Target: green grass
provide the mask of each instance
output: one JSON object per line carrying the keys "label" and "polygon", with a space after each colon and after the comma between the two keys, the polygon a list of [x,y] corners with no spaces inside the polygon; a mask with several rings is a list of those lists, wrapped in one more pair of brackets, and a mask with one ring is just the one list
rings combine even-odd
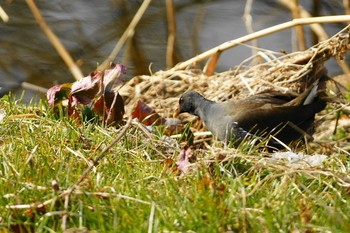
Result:
{"label": "green grass", "polygon": [[[56,198],[74,184],[88,167],[90,162],[98,156],[104,148],[110,144],[123,128],[103,128],[93,124],[81,126],[64,117],[56,119],[54,115],[45,109],[45,103],[25,104],[6,95],[0,101],[0,109],[6,111],[6,116],[0,123],[0,221],[2,232],[21,229],[34,230],[38,232],[61,232],[65,213],[68,217],[64,228],[84,228],[91,231],[106,232],[178,232],[297,232],[350,232],[350,181],[349,176],[350,158],[345,154],[334,154],[327,159],[322,168],[293,168],[283,162],[273,163],[267,158],[255,151],[245,154],[234,149],[216,147],[212,149],[199,149],[193,150],[197,157],[190,172],[181,179],[163,158],[169,158],[176,162],[180,147],[173,143],[163,142],[147,137],[138,126],[133,125],[116,145],[112,147],[101,161],[85,178],[82,183],[70,196],[65,205],[65,198]],[[20,205],[42,203],[53,198],[57,199],[41,208],[25,208],[19,209]],[[59,190],[54,188],[51,181],[57,181]]]}

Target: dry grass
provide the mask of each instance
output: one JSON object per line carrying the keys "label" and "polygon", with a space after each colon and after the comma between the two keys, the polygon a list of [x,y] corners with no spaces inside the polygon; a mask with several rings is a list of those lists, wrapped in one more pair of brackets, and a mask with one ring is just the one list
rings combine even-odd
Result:
{"label": "dry grass", "polygon": [[[243,98],[266,89],[276,89],[284,92],[301,93],[309,85],[322,74],[325,63],[332,57],[339,60],[343,58],[345,53],[350,47],[350,41],[347,27],[336,35],[331,38],[316,45],[304,51],[300,51],[289,54],[280,53],[259,49],[257,55],[249,58],[244,61],[234,69],[208,76],[201,69],[189,68],[185,70],[177,70],[171,73],[168,71],[159,71],[149,76],[144,75],[135,77],[120,91],[122,95],[129,96],[126,100],[128,112],[130,112],[137,101],[141,99],[148,104],[156,109],[158,113],[165,117],[170,117],[177,107],[179,97],[185,92],[189,90],[194,90],[198,91],[208,98],[217,101],[224,101],[234,98]],[[329,105],[333,107],[322,112],[318,118],[323,120],[319,121],[323,128],[328,127],[327,132],[318,130],[315,135],[316,141],[322,141],[322,139],[331,137],[334,129],[329,130],[330,125],[335,126],[336,115],[335,112],[345,108],[347,101],[336,99],[335,104],[331,100]],[[265,61],[263,63],[256,64],[257,57]],[[191,121],[196,118],[187,116],[184,120]],[[337,92],[337,89],[333,89],[332,92]]]}
{"label": "dry grass", "polygon": [[350,47],[350,42],[349,35],[344,30],[331,38],[316,45],[305,51],[300,51],[289,54],[280,53],[264,50],[259,50],[258,56],[266,61],[263,63],[254,65],[254,57],[247,59],[234,69],[210,76],[206,76],[201,69],[190,68],[186,70],[177,70],[171,73],[167,71],[159,71],[150,76],[144,75],[136,77],[124,86],[120,92],[128,97],[126,101],[129,107],[134,105],[138,99],[142,99],[148,103],[154,106],[161,111],[168,112],[173,109],[176,104],[176,99],[187,90],[196,90],[202,93],[208,98],[219,101],[222,101],[233,98],[243,98],[248,95],[254,94],[267,88],[272,88],[287,92],[289,91],[299,93],[303,91],[305,87],[301,86],[303,82],[312,83],[312,77],[318,74],[326,61],[332,57],[338,59],[342,59],[345,53]]}

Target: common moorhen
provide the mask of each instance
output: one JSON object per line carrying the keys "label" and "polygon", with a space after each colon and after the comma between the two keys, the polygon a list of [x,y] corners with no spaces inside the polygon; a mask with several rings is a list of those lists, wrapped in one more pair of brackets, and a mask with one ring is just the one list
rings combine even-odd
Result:
{"label": "common moorhen", "polygon": [[174,115],[186,112],[197,116],[201,118],[206,126],[219,140],[230,141],[237,147],[245,138],[250,137],[261,139],[268,139],[268,146],[275,148],[280,149],[293,142],[304,138],[305,135],[312,135],[315,115],[326,107],[326,102],[317,96],[317,90],[318,82],[316,82],[298,96],[277,91],[265,91],[240,100],[233,100],[221,103],[217,103],[207,99],[195,91],[189,91],[181,96],[179,102],[179,106]]}

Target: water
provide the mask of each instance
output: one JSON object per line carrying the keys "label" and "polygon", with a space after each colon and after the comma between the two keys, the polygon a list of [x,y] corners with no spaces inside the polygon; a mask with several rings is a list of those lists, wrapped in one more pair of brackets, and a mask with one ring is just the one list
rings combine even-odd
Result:
{"label": "water", "polygon": [[[142,2],[131,0],[113,0],[105,1],[91,0],[87,1],[79,0],[71,1],[51,0],[36,2],[46,22],[56,34],[86,75],[91,71],[108,56]],[[11,91],[18,94],[22,92],[21,82],[29,82],[47,88],[57,83],[70,82],[75,81],[64,63],[39,27],[24,1],[12,1],[12,4],[0,3],[11,19],[6,23],[0,21],[0,96]],[[184,61],[200,53],[227,41],[246,35],[247,31],[242,17],[244,12],[245,1],[224,0],[206,1],[175,0],[176,12],[176,62]],[[143,17],[137,28],[134,38],[120,53],[115,61],[125,63],[128,67],[128,73],[130,77],[137,74],[149,74],[149,66],[153,72],[166,69],[167,26],[165,4],[165,0],[154,0]],[[289,10],[281,6],[275,0],[261,1],[255,0],[252,8],[253,26],[255,31],[290,20],[291,16]],[[258,40],[260,47],[277,51],[282,49],[291,53],[292,43],[291,30],[286,30]],[[251,55],[251,49],[243,46],[239,46],[224,53],[218,65],[217,71],[223,71],[232,68]],[[337,14],[343,14],[342,1],[331,1],[325,0],[320,2],[322,15]],[[325,27],[329,35],[333,35],[345,26],[345,24],[330,24]],[[331,74],[342,72],[333,61],[327,64]],[[304,0],[299,2],[311,11],[311,1]],[[30,98],[38,93],[31,91],[26,91],[26,98]],[[311,37],[307,37],[309,47],[311,44]],[[305,32],[309,32],[307,26]]]}

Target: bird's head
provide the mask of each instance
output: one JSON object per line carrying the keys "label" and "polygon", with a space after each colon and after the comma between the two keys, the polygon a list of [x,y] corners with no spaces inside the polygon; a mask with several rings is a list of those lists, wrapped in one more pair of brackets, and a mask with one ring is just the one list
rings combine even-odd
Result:
{"label": "bird's head", "polygon": [[193,91],[190,91],[185,93],[180,97],[179,101],[179,105],[174,114],[174,117],[176,117],[180,114],[186,112],[194,115],[198,115],[195,112],[196,108],[196,104],[198,101],[200,99],[205,98],[197,92]]}

